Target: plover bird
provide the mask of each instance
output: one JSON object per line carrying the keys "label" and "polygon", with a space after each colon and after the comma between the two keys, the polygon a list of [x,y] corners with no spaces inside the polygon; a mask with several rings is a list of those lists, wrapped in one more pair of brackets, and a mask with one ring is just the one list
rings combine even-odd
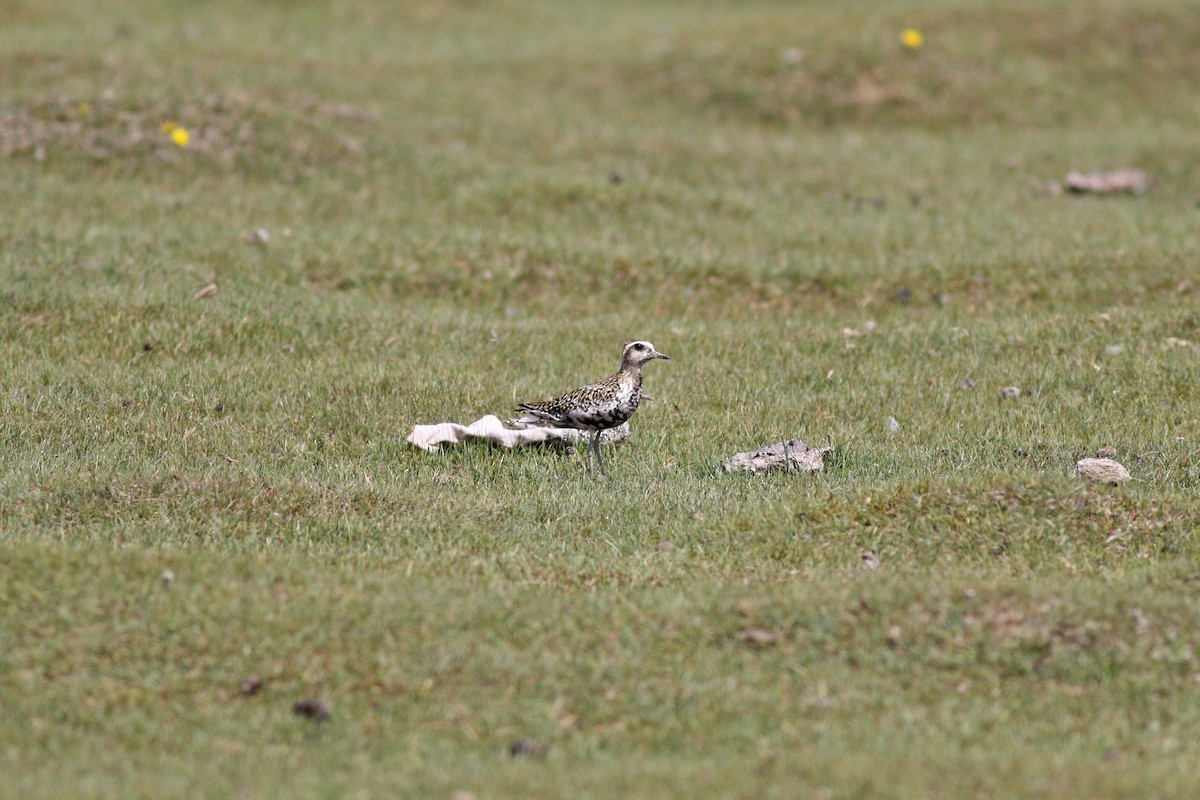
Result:
{"label": "plover bird", "polygon": [[658,352],[653,344],[644,340],[635,340],[624,345],[621,370],[600,381],[584,386],[552,400],[520,404],[516,411],[523,414],[519,421],[592,432],[587,451],[587,467],[591,470],[591,455],[594,450],[601,475],[606,475],[599,447],[600,431],[621,425],[629,420],[637,409],[642,397],[642,365],[651,359],[669,359],[668,355]]}

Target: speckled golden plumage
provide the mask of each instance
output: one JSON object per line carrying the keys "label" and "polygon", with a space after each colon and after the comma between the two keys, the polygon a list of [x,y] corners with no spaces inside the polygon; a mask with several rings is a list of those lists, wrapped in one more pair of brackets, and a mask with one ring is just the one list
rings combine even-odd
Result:
{"label": "speckled golden plumage", "polygon": [[588,447],[588,463],[590,468],[591,454],[594,450],[601,474],[606,474],[599,450],[599,431],[618,426],[629,420],[636,411],[642,398],[642,365],[652,359],[670,359],[666,355],[658,352],[649,341],[635,339],[624,346],[621,369],[606,378],[550,400],[520,404],[516,410],[523,415],[520,421],[593,432]]}

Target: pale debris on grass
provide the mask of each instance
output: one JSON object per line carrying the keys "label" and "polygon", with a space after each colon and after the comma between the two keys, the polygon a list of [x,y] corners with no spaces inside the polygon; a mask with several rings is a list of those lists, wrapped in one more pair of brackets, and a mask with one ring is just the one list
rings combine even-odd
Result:
{"label": "pale debris on grass", "polygon": [[[407,439],[409,443],[430,452],[437,452],[444,443],[457,444],[472,439],[479,439],[508,448],[557,441],[576,443],[582,440],[583,431],[536,426],[513,422],[514,428],[506,428],[499,418],[494,415],[487,415],[467,426],[450,422],[428,425],[416,425]],[[610,443],[622,441],[629,435],[629,424],[625,423],[617,427],[601,432],[601,443]]]}
{"label": "pale debris on grass", "polygon": [[1062,183],[1066,190],[1073,193],[1097,193],[1101,194],[1122,193],[1142,194],[1153,184],[1153,180],[1145,171],[1134,169],[1119,169],[1114,171],[1098,173],[1083,173],[1076,171],[1069,172]]}
{"label": "pale debris on grass", "polygon": [[271,238],[270,232],[265,228],[259,227],[259,228],[247,231],[241,234],[239,238],[242,243],[264,247],[270,244]]}
{"label": "pale debris on grass", "polygon": [[1110,458],[1087,458],[1079,460],[1076,464],[1076,473],[1082,477],[1095,481],[1116,485],[1132,479],[1130,474],[1122,464]]}
{"label": "pale debris on grass", "polygon": [[738,453],[726,460],[722,465],[725,472],[742,471],[758,474],[776,469],[795,470],[810,472],[822,470],[824,465],[824,455],[834,449],[830,447],[814,448],[797,439],[793,439],[767,446],[754,451]]}
{"label": "pale debris on grass", "polygon": [[777,631],[759,627],[751,626],[740,629],[737,635],[738,640],[755,648],[763,648],[772,646],[780,642],[782,638],[782,634]]}

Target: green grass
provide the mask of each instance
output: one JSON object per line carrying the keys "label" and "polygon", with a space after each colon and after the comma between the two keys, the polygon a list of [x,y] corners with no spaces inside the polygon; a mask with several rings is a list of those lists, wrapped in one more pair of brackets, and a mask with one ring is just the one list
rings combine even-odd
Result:
{"label": "green grass", "polygon": [[[1200,353],[1198,344],[1200,11],[1194,3],[785,2],[45,3],[0,0],[0,763],[5,795],[24,797],[963,797],[1187,797],[1200,793],[1200,461]],[[559,448],[506,452],[473,445],[429,455],[404,443],[411,425],[498,413],[606,374],[632,337],[649,338],[673,359],[647,368],[648,402],[599,482]],[[823,474],[751,477],[720,473],[725,456],[793,436],[836,447]],[[1070,197],[1037,189],[1066,171],[1146,168],[1158,183],[1141,197]],[[1085,485],[1071,474],[1075,460],[1111,445],[1136,480],[1120,488]],[[306,697],[328,703],[333,717],[321,725],[290,713]],[[510,758],[508,745],[525,737],[549,747],[545,758]],[[906,53],[898,32],[914,25],[926,47]],[[193,140],[180,150],[161,129],[182,124]],[[748,626],[776,633],[773,646],[744,641]],[[265,247],[241,239],[260,226],[272,234]],[[238,686],[254,674],[264,689],[244,698]]]}

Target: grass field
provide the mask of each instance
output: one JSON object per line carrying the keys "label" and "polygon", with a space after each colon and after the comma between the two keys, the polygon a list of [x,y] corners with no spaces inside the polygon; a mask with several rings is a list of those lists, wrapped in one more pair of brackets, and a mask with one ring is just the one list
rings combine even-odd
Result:
{"label": "grass field", "polygon": [[[0,0],[0,797],[317,797],[1158,798],[1200,796],[1200,307],[1200,5],[1190,2],[470,2],[44,2]],[[652,364],[631,440],[607,451],[608,480],[596,481],[559,448],[506,452],[473,445],[429,455],[404,443],[414,423],[473,420],[608,374],[628,338],[649,338],[674,360]],[[723,457],[789,437],[835,448],[823,474],[722,475]],[[1078,197],[1045,190],[1070,170],[1147,169],[1157,182],[1142,196]],[[1108,445],[1136,479],[1122,488],[1083,484],[1072,465]],[[291,713],[306,698],[328,706],[324,723]],[[900,43],[908,26],[925,35],[919,50]],[[522,738],[545,752],[511,757]]]}

